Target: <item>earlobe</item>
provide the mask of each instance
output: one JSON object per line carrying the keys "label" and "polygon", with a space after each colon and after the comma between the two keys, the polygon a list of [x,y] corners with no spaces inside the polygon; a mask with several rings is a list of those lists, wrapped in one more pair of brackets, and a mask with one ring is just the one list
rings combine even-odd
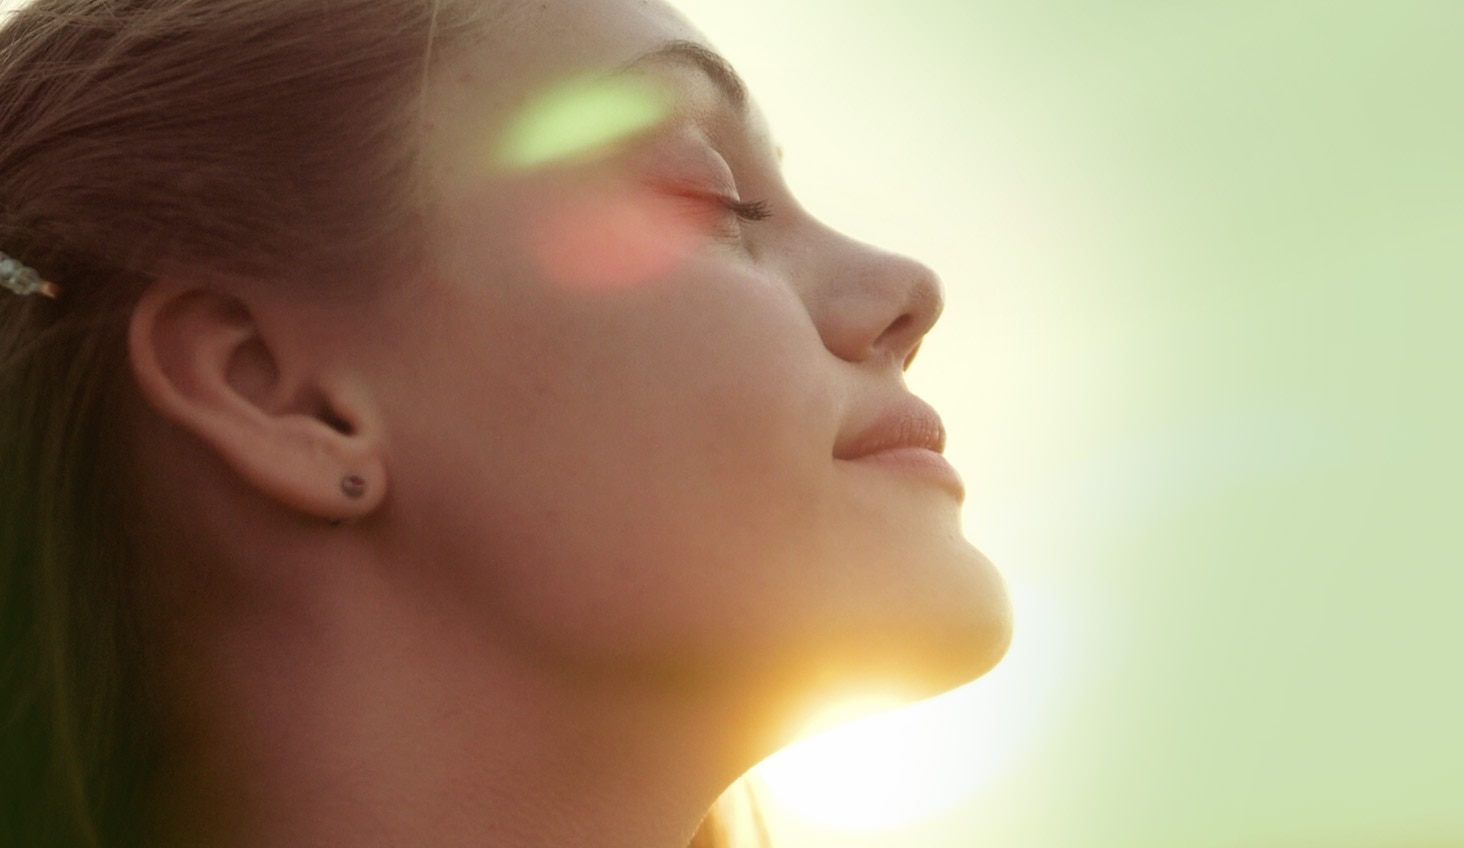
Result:
{"label": "earlobe", "polygon": [[309,355],[309,344],[284,345],[292,328],[288,325],[263,326],[258,313],[233,294],[160,280],[145,291],[129,317],[128,348],[131,368],[144,400],[162,417],[183,428],[216,453],[247,485],[290,509],[327,520],[357,519],[377,509],[386,494],[386,475],[380,428],[367,394],[353,375],[334,373]]}

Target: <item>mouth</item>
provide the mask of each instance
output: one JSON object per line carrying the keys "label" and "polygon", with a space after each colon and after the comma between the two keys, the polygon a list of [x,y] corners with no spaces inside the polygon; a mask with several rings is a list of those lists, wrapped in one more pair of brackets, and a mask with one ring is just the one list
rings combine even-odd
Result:
{"label": "mouth", "polygon": [[954,468],[943,455],[946,443],[946,431],[938,414],[927,404],[912,396],[904,396],[897,401],[881,408],[864,423],[852,429],[848,435],[839,439],[834,448],[834,459],[871,466],[877,466],[884,470],[922,477],[940,485],[963,501],[965,494],[964,483]]}
{"label": "mouth", "polygon": [[943,454],[946,441],[946,432],[939,416],[928,404],[912,396],[907,396],[896,403],[884,407],[877,412],[869,422],[854,430],[850,436],[840,439],[833,450],[835,459],[852,460],[884,452],[915,448]]}

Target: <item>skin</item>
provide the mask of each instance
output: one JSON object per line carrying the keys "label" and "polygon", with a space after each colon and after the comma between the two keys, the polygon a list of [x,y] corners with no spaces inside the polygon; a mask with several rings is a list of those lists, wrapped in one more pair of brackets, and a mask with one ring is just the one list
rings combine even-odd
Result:
{"label": "skin", "polygon": [[[130,358],[138,389],[132,413],[148,499],[136,526],[144,560],[157,564],[148,613],[159,649],[154,675],[172,737],[158,793],[157,844],[272,845],[683,846],[713,799],[744,771],[788,741],[809,711],[835,695],[873,688],[924,698],[977,678],[999,660],[1011,636],[1006,596],[992,567],[960,534],[960,497],[920,476],[833,457],[833,444],[906,395],[902,374],[941,310],[940,281],[925,267],[833,233],[800,207],[780,178],[778,149],[755,107],[739,118],[705,74],[683,62],[654,62],[634,72],[670,94],[675,113],[658,127],[588,156],[525,170],[497,168],[487,154],[527,103],[575,74],[607,72],[669,40],[706,41],[670,8],[638,0],[562,0],[507,10],[480,45],[446,65],[432,82],[423,143],[432,188],[430,270],[364,303],[325,305],[264,284],[162,280],[145,294],[131,319]],[[714,199],[666,189],[667,184],[766,202],[771,218],[741,222]],[[339,481],[353,472],[368,481],[364,497],[346,498]]]}

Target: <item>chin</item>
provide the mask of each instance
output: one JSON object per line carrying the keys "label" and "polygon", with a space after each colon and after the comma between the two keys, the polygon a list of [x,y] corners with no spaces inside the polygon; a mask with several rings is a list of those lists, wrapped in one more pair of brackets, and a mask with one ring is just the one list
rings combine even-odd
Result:
{"label": "chin", "polygon": [[994,668],[1008,652],[1013,632],[1013,617],[1007,586],[993,564],[959,533],[933,531],[923,535],[922,542],[888,550],[889,557],[875,567],[883,579],[873,582],[865,598],[869,624],[846,633],[854,650],[849,655],[853,670],[862,667],[875,684],[880,677],[916,698],[931,697],[974,681]]}
{"label": "chin", "polygon": [[867,715],[934,698],[975,681],[997,666],[1008,650],[1012,636],[1011,616],[1003,595],[1002,602],[989,604],[983,616],[968,616],[964,622],[937,630],[929,626],[898,633],[887,632],[887,638],[844,645],[839,653],[805,666],[805,673],[762,702],[761,713],[774,719],[775,735],[762,752],[762,757],[805,737],[812,725],[825,729]]}
{"label": "chin", "polygon": [[964,536],[959,505],[943,493],[867,486],[855,492],[854,506],[822,540],[827,557],[821,570],[829,605],[821,610],[828,633],[838,633],[842,644],[829,647],[842,651],[851,680],[863,675],[871,686],[886,685],[906,690],[914,697],[930,697],[971,682],[994,668],[1007,653],[1012,639],[1012,612],[1007,588],[995,565]]}
{"label": "chin", "polygon": [[949,623],[946,637],[933,653],[947,661],[936,664],[946,668],[953,683],[945,688],[953,688],[970,682],[985,674],[997,665],[1007,653],[1013,637],[1013,613],[1007,588],[998,571],[978,550],[962,541],[970,555],[966,569],[968,592],[951,594],[960,603],[944,620]]}
{"label": "chin", "polygon": [[961,555],[902,569],[899,581],[873,583],[858,601],[842,609],[824,608],[818,620],[797,635],[810,650],[796,662],[789,691],[800,703],[798,714],[825,709],[834,701],[875,699],[888,701],[911,702],[934,697],[972,682],[993,669],[1007,653],[1013,634],[1012,612],[1005,584],[991,563],[963,541]]}
{"label": "chin", "polygon": [[887,632],[884,639],[864,644],[851,665],[851,682],[906,700],[920,700],[936,696],[973,682],[992,670],[1004,657],[1011,644],[1013,627],[1010,607],[1004,592],[997,596],[984,596],[979,604],[960,609],[953,615],[935,615],[910,624],[904,631]]}

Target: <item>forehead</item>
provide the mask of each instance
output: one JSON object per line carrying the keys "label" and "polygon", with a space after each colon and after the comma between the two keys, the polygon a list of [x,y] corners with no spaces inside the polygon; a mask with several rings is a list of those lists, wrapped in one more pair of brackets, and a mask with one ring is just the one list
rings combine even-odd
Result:
{"label": "forehead", "polygon": [[555,84],[581,75],[612,71],[672,41],[706,44],[704,36],[673,8],[655,0],[500,0],[481,36],[462,45],[442,63],[427,87],[424,122],[426,160],[434,170],[452,172],[454,160],[475,150],[501,130],[504,123],[526,103]]}
{"label": "forehead", "polygon": [[668,40],[706,41],[700,32],[676,10],[660,0],[497,0],[499,12],[485,32],[471,63],[474,68],[497,74],[509,73],[522,77],[587,70],[613,66]]}

